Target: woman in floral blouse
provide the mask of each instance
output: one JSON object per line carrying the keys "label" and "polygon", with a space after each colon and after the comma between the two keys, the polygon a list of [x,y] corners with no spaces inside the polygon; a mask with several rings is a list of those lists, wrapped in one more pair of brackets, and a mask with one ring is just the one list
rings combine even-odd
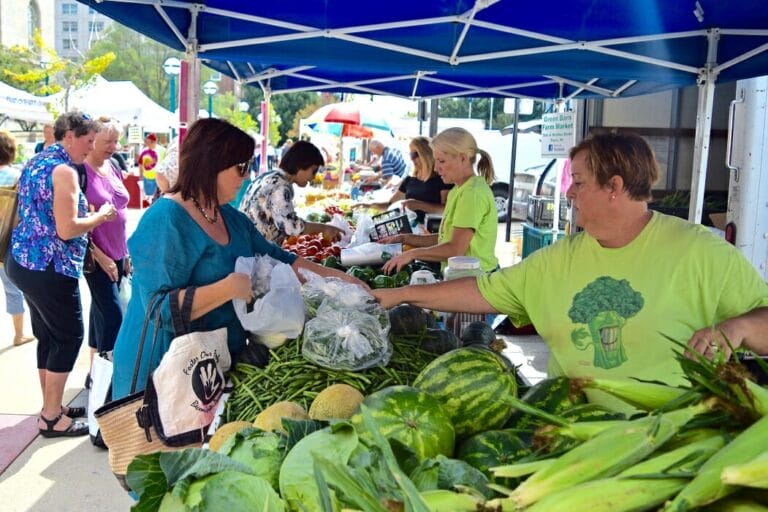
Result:
{"label": "woman in floral blouse", "polygon": [[302,187],[307,185],[324,164],[322,155],[316,146],[306,141],[298,141],[292,145],[280,161],[278,170],[258,177],[248,188],[240,204],[240,208],[251,220],[267,240],[280,244],[288,237],[308,233],[322,233],[330,239],[339,239],[343,232],[337,227],[327,224],[308,222],[302,219],[296,214],[293,204],[293,184]]}
{"label": "woman in floral blouse", "polygon": [[88,231],[116,217],[116,211],[112,203],[104,203],[96,213],[88,214],[86,199],[79,186],[78,175],[72,165],[80,163],[93,148],[97,125],[84,113],[70,112],[60,116],[55,122],[54,133],[57,142],[33,157],[22,170],[18,186],[18,201],[19,223],[12,233],[10,256],[5,263],[8,276],[24,294],[30,308],[33,332],[39,341],[37,352],[37,363],[43,399],[43,406],[38,422],[40,434],[49,437],[87,435],[87,423],[71,419],[85,415],[85,408],[65,407],[62,403],[65,384],[77,357],[84,335],[78,280],[82,274]]}

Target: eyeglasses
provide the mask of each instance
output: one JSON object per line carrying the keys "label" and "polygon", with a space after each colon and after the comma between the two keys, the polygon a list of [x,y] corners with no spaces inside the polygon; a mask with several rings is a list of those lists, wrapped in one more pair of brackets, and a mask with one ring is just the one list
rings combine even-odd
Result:
{"label": "eyeglasses", "polygon": [[415,151],[411,151],[413,152],[410,152],[410,157],[413,161],[414,160],[418,158],[419,158],[419,153]]}
{"label": "eyeglasses", "polygon": [[246,176],[250,169],[254,161],[255,157],[251,157],[249,160],[243,163],[236,164],[236,166],[238,170],[239,175],[242,177]]}

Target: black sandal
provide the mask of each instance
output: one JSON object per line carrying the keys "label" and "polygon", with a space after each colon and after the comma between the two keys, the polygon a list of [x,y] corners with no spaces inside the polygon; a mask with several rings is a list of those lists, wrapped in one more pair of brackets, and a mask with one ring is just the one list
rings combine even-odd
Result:
{"label": "black sandal", "polygon": [[62,413],[51,420],[47,419],[41,413],[40,419],[46,424],[47,428],[39,430],[40,435],[47,438],[62,437],[72,437],[85,435],[89,433],[88,425],[83,422],[73,420],[69,427],[64,431],[54,430],[55,426],[62,417]]}
{"label": "black sandal", "polygon": [[66,407],[67,410],[65,413],[65,406],[62,406],[62,414],[68,417],[73,418],[83,417],[86,416],[86,411],[85,407]]}

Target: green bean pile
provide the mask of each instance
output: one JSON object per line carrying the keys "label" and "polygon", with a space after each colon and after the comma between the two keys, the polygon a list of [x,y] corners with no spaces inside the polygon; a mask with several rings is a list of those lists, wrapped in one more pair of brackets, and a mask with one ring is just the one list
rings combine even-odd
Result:
{"label": "green bean pile", "polygon": [[276,402],[291,401],[301,404],[307,411],[312,401],[319,392],[332,384],[345,383],[357,389],[365,395],[391,385],[409,385],[426,365],[437,356],[421,349],[405,340],[393,340],[393,354],[387,367],[380,366],[357,372],[332,370],[318,366],[304,359],[301,353],[301,340],[290,340],[281,347],[270,351],[270,362],[265,368],[239,363],[230,374],[235,388],[226,403],[224,415],[225,421],[234,421],[238,420],[253,421],[258,413]]}

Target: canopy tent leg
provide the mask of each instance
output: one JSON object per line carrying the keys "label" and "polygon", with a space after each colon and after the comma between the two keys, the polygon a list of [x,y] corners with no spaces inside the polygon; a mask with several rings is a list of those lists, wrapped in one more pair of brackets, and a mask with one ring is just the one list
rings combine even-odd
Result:
{"label": "canopy tent leg", "polygon": [[269,138],[269,117],[271,97],[271,90],[263,87],[264,99],[261,103],[261,134],[262,138],[260,150],[260,160],[259,173],[261,174],[267,171],[267,147],[270,143]]}
{"label": "canopy tent leg", "polygon": [[188,127],[197,120],[199,113],[200,67],[200,60],[193,54],[189,54],[181,63],[178,116],[179,114],[179,132],[180,142],[182,141]]}
{"label": "canopy tent leg", "polygon": [[716,78],[718,74],[714,71],[716,63],[717,45],[719,38],[719,30],[713,29],[708,32],[708,53],[707,64],[699,79],[698,93],[697,119],[694,143],[693,168],[688,220],[693,223],[701,223],[703,210],[704,194],[706,186],[707,168],[710,145],[710,137]]}
{"label": "canopy tent leg", "polygon": [[506,213],[505,241],[510,243],[511,235],[512,213],[512,209],[514,194],[514,186],[517,149],[518,135],[519,108],[520,99],[516,97],[514,100],[514,104],[512,142],[508,188],[508,195]]}

